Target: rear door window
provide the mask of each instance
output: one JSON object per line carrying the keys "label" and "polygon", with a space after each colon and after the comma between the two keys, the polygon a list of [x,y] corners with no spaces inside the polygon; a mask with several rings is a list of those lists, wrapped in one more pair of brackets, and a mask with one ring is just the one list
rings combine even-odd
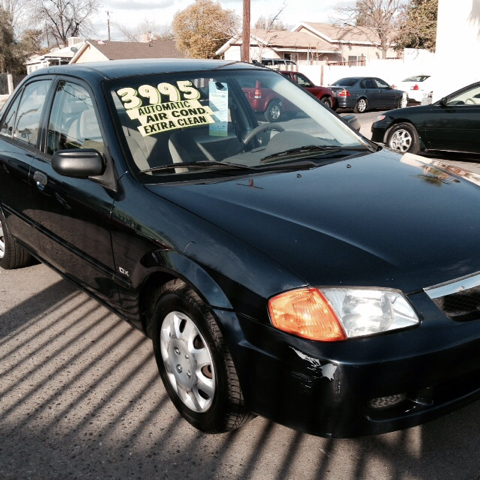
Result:
{"label": "rear door window", "polygon": [[51,80],[42,80],[30,84],[25,87],[15,117],[12,137],[31,146],[36,146],[38,141],[40,129],[40,124],[43,108],[45,104],[47,95]]}

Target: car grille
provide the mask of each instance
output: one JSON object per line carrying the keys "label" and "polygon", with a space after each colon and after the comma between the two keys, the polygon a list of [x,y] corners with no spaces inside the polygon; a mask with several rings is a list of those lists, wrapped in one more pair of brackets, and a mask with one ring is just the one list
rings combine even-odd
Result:
{"label": "car grille", "polygon": [[476,287],[468,290],[437,298],[433,300],[438,307],[450,318],[457,321],[464,321],[480,319],[480,287]]}
{"label": "car grille", "polygon": [[480,319],[480,274],[458,280],[446,285],[425,290],[437,306],[451,319],[457,321],[467,321]]}

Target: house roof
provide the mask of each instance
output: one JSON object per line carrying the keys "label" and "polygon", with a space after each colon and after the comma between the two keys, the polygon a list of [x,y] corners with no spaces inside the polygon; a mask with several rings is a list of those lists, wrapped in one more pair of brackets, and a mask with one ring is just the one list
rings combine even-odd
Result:
{"label": "house roof", "polygon": [[32,65],[40,63],[44,61],[55,59],[61,59],[65,61],[69,60],[74,56],[74,52],[72,51],[70,46],[61,49],[57,48],[47,53],[40,55],[32,55],[24,65]]}
{"label": "house roof", "polygon": [[85,43],[79,50],[72,61],[74,62],[87,47],[95,48],[99,51],[109,60],[137,59],[154,58],[184,58],[184,54],[177,49],[174,41],[168,40],[156,40],[149,42],[127,42],[113,41],[91,40],[86,40]]}
{"label": "house roof", "polygon": [[332,43],[351,43],[369,45],[379,44],[380,40],[377,34],[373,29],[366,27],[356,27],[345,24],[341,26],[332,24],[309,22],[301,22],[293,31],[300,31],[305,29],[322,38],[327,42]]}
{"label": "house roof", "polygon": [[318,51],[332,51],[332,46],[326,41],[321,38],[315,37],[305,32],[279,31],[270,31],[258,29],[251,29],[251,36],[264,44],[274,48],[277,47],[282,47],[313,48]]}
{"label": "house roof", "polygon": [[[272,31],[261,29],[251,29],[250,36],[251,43],[256,43],[261,46],[267,46],[275,50],[289,49],[289,51],[296,50],[312,50],[317,52],[328,53],[336,52],[336,47],[332,45],[320,37],[316,37],[306,32],[286,31]],[[215,53],[220,55],[231,46],[243,44],[241,36],[236,36],[230,40]]]}

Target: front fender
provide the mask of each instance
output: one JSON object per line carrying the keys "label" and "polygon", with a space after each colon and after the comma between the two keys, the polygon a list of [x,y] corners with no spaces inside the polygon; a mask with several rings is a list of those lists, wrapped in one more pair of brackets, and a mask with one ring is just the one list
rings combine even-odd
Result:
{"label": "front fender", "polygon": [[214,308],[232,310],[233,308],[229,300],[217,283],[209,274],[209,273],[198,264],[187,257],[175,251],[156,251],[148,254],[141,263],[150,270],[150,276],[158,272],[173,278],[179,278],[192,287],[210,307]]}

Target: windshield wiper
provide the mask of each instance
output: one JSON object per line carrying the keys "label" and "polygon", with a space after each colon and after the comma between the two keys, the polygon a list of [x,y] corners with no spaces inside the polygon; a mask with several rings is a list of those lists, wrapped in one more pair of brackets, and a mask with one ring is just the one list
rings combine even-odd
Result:
{"label": "windshield wiper", "polygon": [[213,168],[227,169],[248,170],[252,170],[252,168],[244,165],[230,163],[226,163],[215,161],[199,161],[195,162],[187,162],[164,165],[148,168],[150,169],[141,170],[140,173],[147,173],[165,170],[181,168],[203,168],[203,169],[212,167]]}
{"label": "windshield wiper", "polygon": [[[312,157],[312,153],[316,157],[318,154],[325,155],[339,152],[345,150],[350,150],[359,151],[357,147],[340,146],[332,145],[305,145],[307,146],[297,147],[267,156],[261,159],[262,164],[285,159],[296,158]],[[365,150],[365,147],[361,147],[361,150]]]}

